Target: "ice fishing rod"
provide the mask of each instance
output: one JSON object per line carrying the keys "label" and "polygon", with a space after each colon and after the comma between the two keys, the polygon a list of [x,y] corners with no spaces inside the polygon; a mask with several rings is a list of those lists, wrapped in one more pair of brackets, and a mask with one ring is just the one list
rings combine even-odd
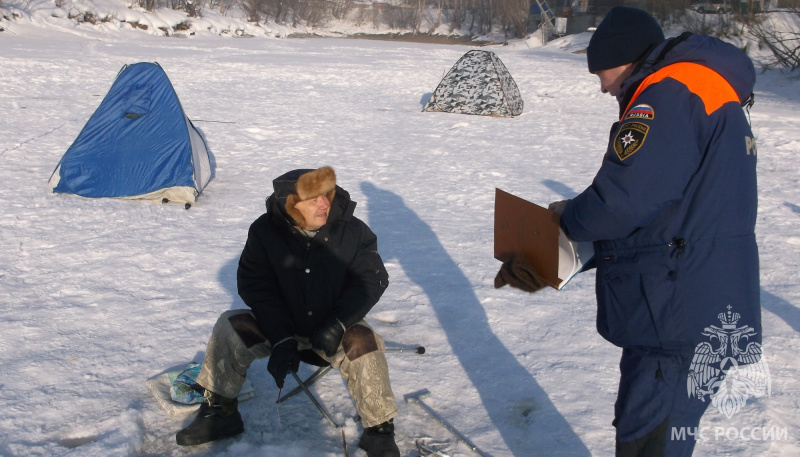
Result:
{"label": "ice fishing rod", "polygon": [[438,414],[420,399],[431,394],[427,389],[424,389],[419,391],[404,395],[405,403],[413,403],[417,405],[434,418],[438,422],[451,432],[461,441],[469,447],[469,449],[483,457],[491,457],[482,451],[465,436]]}

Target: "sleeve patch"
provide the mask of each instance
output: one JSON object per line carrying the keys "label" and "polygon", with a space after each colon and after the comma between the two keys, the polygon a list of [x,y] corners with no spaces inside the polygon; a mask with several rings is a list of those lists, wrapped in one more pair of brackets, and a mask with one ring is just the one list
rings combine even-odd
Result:
{"label": "sleeve patch", "polygon": [[638,151],[643,145],[650,127],[644,123],[636,122],[628,122],[621,126],[614,140],[614,149],[620,160],[624,160]]}
{"label": "sleeve patch", "polygon": [[650,105],[644,104],[640,104],[635,106],[626,113],[625,119],[635,119],[650,120],[654,119],[654,109]]}

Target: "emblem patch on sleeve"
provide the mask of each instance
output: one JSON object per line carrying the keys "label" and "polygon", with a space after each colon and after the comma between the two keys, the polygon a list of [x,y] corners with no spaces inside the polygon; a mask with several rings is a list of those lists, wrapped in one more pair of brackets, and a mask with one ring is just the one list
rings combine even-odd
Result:
{"label": "emblem patch on sleeve", "polygon": [[644,104],[640,104],[635,106],[626,113],[625,119],[635,119],[650,120],[654,119],[654,109],[650,105]]}
{"label": "emblem patch on sleeve", "polygon": [[649,125],[639,122],[628,122],[621,126],[614,140],[614,149],[620,160],[624,160],[638,151],[644,143],[649,129]]}

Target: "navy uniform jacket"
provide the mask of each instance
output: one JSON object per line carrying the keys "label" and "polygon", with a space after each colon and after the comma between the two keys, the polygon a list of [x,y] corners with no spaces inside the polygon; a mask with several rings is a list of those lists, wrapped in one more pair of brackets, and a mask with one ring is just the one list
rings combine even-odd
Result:
{"label": "navy uniform jacket", "polygon": [[335,317],[348,328],[363,318],[378,301],[388,285],[388,275],[377,251],[377,237],[364,222],[353,215],[356,204],[345,190],[337,186],[327,222],[312,240],[305,239],[287,220],[273,195],[267,201],[267,211],[250,226],[247,241],[239,261],[237,276],[238,291],[246,305],[250,307],[264,335],[273,343],[295,335],[309,337],[331,318]]}
{"label": "navy uniform jacket", "polygon": [[708,36],[686,34],[660,44],[624,84],[617,96],[620,106],[620,121],[613,125],[606,155],[591,185],[566,205],[561,220],[562,229],[574,241],[594,241],[596,265],[597,329],[604,338],[620,347],[648,347],[662,350],[685,349],[709,338],[702,333],[707,325],[721,326],[719,314],[731,310],[740,315],[739,325],[750,325],[757,332],[752,342],[760,342],[759,265],[754,231],[757,209],[755,141],[742,106],[752,93],[756,75],[751,60],[736,47]]}

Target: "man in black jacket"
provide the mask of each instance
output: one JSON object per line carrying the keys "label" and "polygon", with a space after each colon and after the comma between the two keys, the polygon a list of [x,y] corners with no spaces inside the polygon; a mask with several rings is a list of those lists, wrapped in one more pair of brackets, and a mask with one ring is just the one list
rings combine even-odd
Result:
{"label": "man in black jacket", "polygon": [[365,316],[378,301],[388,284],[388,275],[377,251],[377,238],[367,225],[353,215],[356,204],[345,190],[337,186],[335,172],[330,166],[317,169],[292,170],[273,181],[274,193],[266,200],[267,212],[251,225],[247,241],[239,261],[237,276],[238,292],[249,309],[228,310],[218,319],[209,341],[198,383],[205,388],[205,400],[194,421],[175,436],[179,445],[195,445],[243,433],[243,425],[236,400],[250,365],[256,359],[269,357],[267,368],[279,388],[283,387],[287,373],[298,369],[301,360],[315,364],[328,363],[341,371],[365,428],[359,443],[371,457],[400,457],[394,438],[393,418],[397,410],[389,379],[383,340],[364,321]]}

